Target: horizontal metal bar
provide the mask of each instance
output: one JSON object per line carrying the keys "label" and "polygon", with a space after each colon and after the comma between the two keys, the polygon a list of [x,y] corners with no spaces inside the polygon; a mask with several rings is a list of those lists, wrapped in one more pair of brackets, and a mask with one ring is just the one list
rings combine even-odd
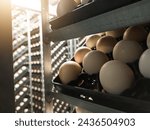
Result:
{"label": "horizontal metal bar", "polygon": [[122,111],[111,108],[100,105],[93,103],[80,99],[79,99],[69,96],[63,94],[50,92],[49,94],[55,98],[63,100],[70,103],[70,104],[84,108],[87,110],[92,111],[90,112],[100,113],[98,112],[103,113],[107,113],[107,112],[109,113],[120,112]]}

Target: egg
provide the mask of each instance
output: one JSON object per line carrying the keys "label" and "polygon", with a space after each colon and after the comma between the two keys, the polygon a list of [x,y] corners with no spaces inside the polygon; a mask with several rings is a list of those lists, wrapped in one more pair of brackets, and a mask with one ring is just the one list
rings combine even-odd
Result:
{"label": "egg", "polygon": [[76,62],[80,64],[81,63],[82,63],[84,57],[90,50],[91,52],[91,49],[87,47],[81,47],[79,48],[75,51],[74,58]]}
{"label": "egg", "polygon": [[108,57],[102,52],[95,50],[89,52],[84,56],[82,64],[83,66],[84,71],[90,75],[95,74],[97,74],[99,71],[101,67],[104,63],[108,61]]}
{"label": "egg", "polygon": [[123,61],[121,62],[128,63],[132,63],[140,58],[141,54],[142,54],[143,50],[139,43],[135,41],[123,40],[122,40],[118,42],[115,46],[113,50],[113,58],[116,60]]}
{"label": "egg", "polygon": [[125,29],[115,29],[117,30],[107,31],[106,34],[107,36],[111,36],[115,38],[118,38],[123,36]]}
{"label": "egg", "polygon": [[81,4],[86,4],[91,0],[81,0]]}
{"label": "egg", "polygon": [[134,74],[130,67],[124,63],[120,61],[115,60],[111,60],[113,61],[110,61],[104,64],[101,69],[99,74],[99,78],[102,86],[106,92],[107,91],[108,93],[115,94],[120,94],[124,91],[132,86],[134,81]]}
{"label": "egg", "polygon": [[117,42],[117,40],[111,36],[105,36],[101,37],[97,42],[96,45],[96,50],[98,50],[104,53],[109,53],[113,51],[113,49]]}
{"label": "egg", "polygon": [[86,46],[90,48],[92,48],[96,47],[96,44],[100,37],[99,35],[90,35],[92,36],[88,36],[88,38],[86,40]]}
{"label": "egg", "polygon": [[74,0],[78,5],[81,4],[81,0]]}
{"label": "egg", "polygon": [[77,3],[73,0],[60,0],[57,7],[57,16],[59,16],[59,17],[64,15],[70,12],[77,7]]}
{"label": "egg", "polygon": [[139,63],[139,69],[142,75],[147,78],[150,78],[150,49],[146,49],[148,50],[144,51],[140,58]]}
{"label": "egg", "polygon": [[149,32],[147,39],[147,47],[150,48],[150,34]]}
{"label": "egg", "polygon": [[101,37],[106,35],[106,33],[105,32],[101,32],[96,34],[99,35]]}
{"label": "egg", "polygon": [[146,40],[147,36],[148,33],[146,31],[143,26],[134,26],[127,28],[123,36],[123,39],[126,40],[131,40],[136,41],[141,43],[142,42]]}
{"label": "egg", "polygon": [[81,66],[77,63],[73,61],[68,61],[64,63],[60,66],[59,71],[59,77],[61,81],[63,84],[67,84],[72,81],[77,79],[79,74],[80,74],[81,70]]}

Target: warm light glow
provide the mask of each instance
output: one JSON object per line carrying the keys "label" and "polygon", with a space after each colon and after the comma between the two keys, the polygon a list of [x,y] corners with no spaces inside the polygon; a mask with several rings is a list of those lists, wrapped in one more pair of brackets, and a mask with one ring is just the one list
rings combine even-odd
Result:
{"label": "warm light glow", "polygon": [[41,6],[40,4],[40,0],[11,0],[13,5],[16,5],[22,7],[29,8],[35,10],[40,10]]}
{"label": "warm light glow", "polygon": [[[16,5],[24,8],[27,8],[39,11],[41,10],[41,0],[10,0],[12,1],[12,5]],[[57,5],[59,1],[60,0],[50,0],[49,11],[50,14],[56,16],[56,11]]]}
{"label": "warm light glow", "polygon": [[56,8],[57,10],[57,5],[49,5],[49,13],[55,16],[57,15]]}

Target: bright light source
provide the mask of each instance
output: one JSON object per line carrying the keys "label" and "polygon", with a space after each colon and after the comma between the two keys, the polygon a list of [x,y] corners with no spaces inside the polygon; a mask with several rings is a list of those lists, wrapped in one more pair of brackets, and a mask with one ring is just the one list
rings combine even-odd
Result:
{"label": "bright light source", "polygon": [[[12,1],[12,5],[16,5],[24,8],[28,8],[34,10],[40,11],[41,9],[41,0],[10,0]],[[54,16],[56,16],[56,11],[57,5],[59,1],[60,0],[50,0],[49,3],[49,13]]]}
{"label": "bright light source", "polygon": [[40,10],[41,7],[40,0],[11,0],[13,5],[17,5],[18,6],[32,9],[36,10]]}
{"label": "bright light source", "polygon": [[49,0],[49,2],[51,5],[55,5],[60,1],[58,0]]}

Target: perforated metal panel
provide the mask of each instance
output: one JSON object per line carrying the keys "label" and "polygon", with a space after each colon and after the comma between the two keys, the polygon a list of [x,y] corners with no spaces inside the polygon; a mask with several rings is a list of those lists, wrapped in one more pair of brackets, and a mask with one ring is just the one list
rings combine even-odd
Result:
{"label": "perforated metal panel", "polygon": [[21,8],[14,7],[12,10],[12,19],[13,35],[13,54],[14,66],[13,64],[14,70],[14,80],[15,86],[14,84],[15,98],[16,112],[31,112],[30,98],[30,94],[29,75],[29,63],[28,65],[29,60],[28,53],[29,53],[28,48],[27,27],[27,17],[26,12],[20,9]]}
{"label": "perforated metal panel", "polygon": [[[78,37],[77,39],[73,39],[65,41],[62,41],[58,43],[55,43],[51,42],[52,56],[51,54],[52,58],[52,71],[53,79],[55,79],[58,75],[59,67],[65,62],[69,60],[71,60],[71,58],[73,58],[75,50],[79,47],[83,45],[83,43],[78,42],[80,41]],[[59,99],[53,99],[53,112],[56,113],[69,113],[74,111],[74,106]],[[58,92],[56,88],[54,86],[52,91],[57,92]]]}
{"label": "perforated metal panel", "polygon": [[[63,42],[55,43],[51,42],[51,49],[52,65],[52,71],[53,79],[57,77],[58,75],[59,68],[61,65],[62,64],[68,60],[69,60],[69,56],[68,45],[67,41],[61,41]],[[56,113],[62,113],[71,112],[71,105],[65,102],[58,99],[53,99],[53,112]],[[58,92],[55,88],[54,86],[52,91]]]}

